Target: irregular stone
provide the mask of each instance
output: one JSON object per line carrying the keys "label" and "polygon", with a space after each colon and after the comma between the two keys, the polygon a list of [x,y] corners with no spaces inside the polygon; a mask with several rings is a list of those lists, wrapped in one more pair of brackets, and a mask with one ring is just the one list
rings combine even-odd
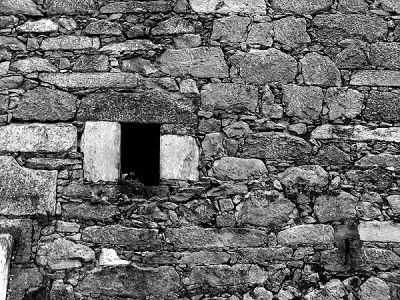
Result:
{"label": "irregular stone", "polygon": [[320,11],[328,10],[333,3],[333,0],[300,0],[296,1],[284,0],[272,0],[272,7],[276,10],[286,12],[291,12],[297,14],[313,14]]}
{"label": "irregular stone", "polygon": [[142,40],[138,39],[136,40],[128,40],[124,42],[118,43],[114,43],[103,46],[100,50],[100,51],[105,52],[110,52],[114,54],[119,54],[123,52],[127,52],[144,51],[160,49],[161,48],[160,46],[155,44],[148,40]]}
{"label": "irregular stone", "polygon": [[246,185],[238,183],[228,182],[224,182],[218,186],[213,188],[207,192],[207,196],[213,197],[218,196],[231,196],[235,195],[246,194],[248,190]]}
{"label": "irregular stone", "polygon": [[49,19],[41,19],[43,20],[33,21],[29,21],[17,27],[17,31],[23,32],[38,33],[46,33],[57,32],[58,30],[58,24]]}
{"label": "irregular stone", "polygon": [[13,28],[18,22],[19,21],[17,17],[13,16],[0,16],[0,28],[2,29],[9,28]]}
{"label": "irregular stone", "polygon": [[273,43],[273,23],[271,22],[266,22],[264,23],[253,23],[250,28],[250,30],[248,33],[246,43],[252,45],[261,45],[267,47],[271,47]]}
{"label": "irregular stone", "polygon": [[44,39],[41,45],[41,49],[46,51],[55,50],[76,50],[93,49],[97,49],[101,46],[98,38],[93,38],[85,36],[62,35],[57,37],[51,37]]}
{"label": "irregular stone", "polygon": [[109,266],[122,265],[126,265],[130,264],[130,262],[126,260],[121,260],[114,249],[102,248],[99,258],[99,265],[102,266]]}
{"label": "irregular stone", "polygon": [[361,70],[354,73],[351,78],[350,85],[363,86],[387,86],[400,87],[400,71],[382,70]]}
{"label": "irregular stone", "polygon": [[185,264],[190,266],[205,265],[215,265],[224,264],[228,263],[230,259],[230,254],[224,252],[206,251],[199,251],[197,252],[184,252],[182,257],[179,261],[179,264]]}
{"label": "irregular stone", "polygon": [[9,104],[9,96],[7,95],[0,95],[0,114],[6,114],[8,110]]}
{"label": "irregular stone", "polygon": [[238,264],[231,266],[224,265],[208,266],[196,266],[184,280],[188,289],[191,290],[198,290],[196,289],[211,291],[221,289],[228,289],[233,286],[236,287],[245,285],[262,284],[268,280],[268,273],[256,265],[242,264]]}
{"label": "irregular stone", "polygon": [[[29,263],[32,252],[32,245],[33,229],[32,220],[26,219],[0,219],[0,233],[5,234],[9,234],[13,236],[14,242],[13,252],[15,256],[13,259],[13,262],[18,263]],[[11,271],[12,274],[12,268]]]}
{"label": "irregular stone", "polygon": [[7,152],[58,152],[76,150],[77,140],[77,128],[71,124],[44,124],[32,123],[30,124],[12,124],[0,127],[0,151]]}
{"label": "irregular stone", "polygon": [[361,170],[351,170],[345,173],[345,179],[348,184],[356,186],[357,188],[361,188],[367,190],[375,190],[381,193],[385,190],[389,189],[391,185],[393,180],[392,173],[387,170],[379,168],[369,168]]}
{"label": "irregular stone", "polygon": [[246,136],[251,133],[252,133],[252,131],[247,123],[243,121],[237,121],[239,122],[235,122],[223,128],[224,133],[225,133],[228,138],[242,138]]}
{"label": "irregular stone", "polygon": [[154,35],[160,35],[181,34],[194,33],[195,29],[193,23],[188,20],[185,19],[178,16],[175,16],[159,23],[156,27],[152,29],[151,33]]}
{"label": "irregular stone", "polygon": [[366,56],[362,50],[357,47],[353,46],[350,46],[342,51],[336,55],[335,59],[335,63],[338,68],[341,69],[359,69],[363,68],[368,65],[368,62]]}
{"label": "irregular stone", "polygon": [[371,91],[367,100],[363,114],[367,120],[375,121],[392,122],[396,122],[400,120],[399,114],[400,112],[400,94],[389,92]]}
{"label": "irregular stone", "polygon": [[54,15],[83,15],[92,14],[96,12],[97,7],[94,0],[45,0],[44,7],[47,14]]}
{"label": "irregular stone", "polygon": [[32,57],[24,59],[15,61],[11,64],[11,68],[18,70],[18,71],[23,73],[42,72],[58,72],[57,68],[53,65],[46,59],[45,59],[38,57]]}
{"label": "irregular stone", "polygon": [[[252,291],[251,295],[250,292],[249,292],[244,295],[243,300],[252,300],[256,299],[271,300],[274,298],[273,293],[269,291],[262,287],[257,287]],[[254,296],[251,296],[252,295]]]}
{"label": "irregular stone", "polygon": [[253,177],[258,177],[263,175],[267,173],[267,169],[262,161],[257,159],[244,159],[232,157],[223,157],[222,159],[215,161],[214,166],[214,175],[217,179],[224,180],[248,180]]}
{"label": "irregular stone", "polygon": [[332,226],[327,225],[317,224],[315,225],[298,225],[282,231],[278,233],[278,243],[285,245],[299,245],[297,244],[306,245],[317,245],[330,244],[334,243],[334,231]]}
{"label": "irregular stone", "polygon": [[224,138],[223,134],[219,133],[210,133],[205,136],[203,141],[202,144],[202,148],[204,156],[208,158],[218,155],[224,152],[224,149],[223,144]]}
{"label": "irregular stone", "polygon": [[245,42],[247,37],[247,32],[249,24],[250,26],[251,19],[247,17],[230,16],[223,18],[219,19],[215,19],[213,25],[213,30],[211,36],[211,40],[217,40],[223,43],[238,43]]}
{"label": "irregular stone", "polygon": [[77,120],[90,120],[94,121],[99,120],[122,122],[154,123],[193,124],[195,119],[193,114],[194,110],[193,100],[176,94],[154,89],[146,92],[126,93],[110,92],[94,93],[82,99],[78,112]]}
{"label": "irregular stone", "polygon": [[338,148],[337,146],[333,145],[327,145],[322,147],[321,148],[316,157],[316,163],[323,166],[327,166],[338,165],[336,166],[348,165],[351,163],[351,159],[350,155]]}
{"label": "irregular stone", "polygon": [[50,293],[50,299],[70,300],[75,300],[74,292],[73,289],[72,285],[68,284],[64,284],[63,280],[57,280],[53,281],[52,286]]}
{"label": "irregular stone", "polygon": [[392,210],[395,215],[400,215],[400,195],[391,195],[387,197],[387,200]]}
{"label": "irregular stone", "polygon": [[1,62],[0,65],[0,75],[6,75],[8,73],[10,65],[10,62],[8,61],[4,61],[6,62]]}
{"label": "irregular stone", "polygon": [[241,207],[238,212],[238,224],[259,226],[275,228],[284,226],[289,221],[291,213],[295,207],[293,203],[287,199],[280,193],[276,191],[263,191],[259,190],[259,191],[252,192],[247,195]]}
{"label": "irregular stone", "polygon": [[285,105],[285,111],[288,116],[295,117],[301,121],[307,123],[312,123],[320,118],[324,96],[321,88],[317,87],[312,87],[298,86],[293,84],[291,85],[285,85],[282,87],[283,97],[282,101]]}
{"label": "irregular stone", "polygon": [[58,22],[61,27],[68,31],[71,31],[77,28],[77,24],[75,20],[72,18],[63,17],[59,19]]}
{"label": "irregular stone", "polygon": [[398,1],[394,0],[381,0],[379,1],[382,5],[383,9],[387,10],[391,12],[400,13],[400,3]]}
{"label": "irregular stone", "polygon": [[176,49],[192,48],[199,47],[201,44],[201,36],[198,34],[186,34],[178,36],[177,36],[173,38],[174,44]]}
{"label": "irregular stone", "polygon": [[185,79],[187,80],[182,80],[179,85],[180,92],[184,94],[196,94],[196,95],[200,94],[198,89],[196,81],[192,79]]}
{"label": "irregular stone", "polygon": [[225,62],[223,53],[220,48],[210,47],[212,48],[202,47],[197,48],[193,48],[173,50],[171,49],[166,50],[162,55],[160,59],[161,71],[172,76],[181,76],[190,75],[201,78],[215,78],[213,77],[225,78],[229,76],[227,64]]}
{"label": "irregular stone", "polygon": [[193,11],[200,13],[220,13],[225,14],[238,13],[261,14],[266,14],[266,3],[262,0],[225,0],[222,6],[218,0],[189,0],[190,5]]}
{"label": "irregular stone", "polygon": [[125,71],[131,71],[137,73],[141,73],[147,76],[148,76],[157,72],[158,70],[153,64],[151,61],[145,59],[139,58],[132,58],[134,59],[124,60],[122,63],[122,70]]}
{"label": "irregular stone", "polygon": [[297,73],[297,63],[295,59],[289,55],[273,48],[266,50],[250,50],[237,64],[233,64],[239,69],[241,78],[247,83],[264,84],[273,82],[286,83],[293,81]]}
{"label": "irregular stone", "polygon": [[334,120],[342,118],[354,118],[361,114],[361,109],[362,111],[364,97],[362,93],[352,89],[340,88],[333,87],[327,90],[325,98],[326,104],[329,110],[329,119]]}
{"label": "irregular stone", "polygon": [[383,270],[388,270],[394,268],[400,264],[400,257],[393,252],[389,250],[374,248],[364,248],[363,246],[362,253],[362,265],[363,269],[376,270],[376,269]]}
{"label": "irregular stone", "polygon": [[314,207],[314,211],[320,222],[324,223],[332,221],[340,221],[350,219],[354,219],[356,216],[356,207],[358,199],[350,194],[342,191],[337,195],[332,194],[327,196],[323,195],[318,197],[315,201]]}
{"label": "irregular stone", "polygon": [[66,233],[78,233],[80,230],[80,224],[72,222],[69,222],[57,220],[56,225],[56,230],[57,232]]}
{"label": "irregular stone", "polygon": [[175,249],[198,249],[221,248],[228,248],[259,247],[267,243],[267,232],[259,230],[240,228],[241,229],[233,228],[223,228],[219,229],[195,227],[182,227],[180,228],[167,228],[165,233],[167,242],[172,243]]}
{"label": "irregular stone", "polygon": [[9,77],[4,77],[0,78],[0,90],[7,89],[13,89],[17,88],[24,82],[24,78],[21,76],[7,76]]}
{"label": "irregular stone", "polygon": [[81,88],[133,88],[137,86],[138,81],[138,77],[136,74],[128,73],[41,73],[39,76],[40,80],[64,88],[78,89]]}
{"label": "irregular stone", "polygon": [[375,203],[365,202],[359,202],[357,205],[357,211],[358,215],[360,215],[362,220],[368,220],[378,218],[382,216],[380,209],[380,206]]}
{"label": "irregular stone", "polygon": [[311,146],[303,139],[283,133],[275,132],[260,132],[247,136],[243,149],[242,155],[246,158],[257,158],[269,160],[293,160],[299,162],[304,162],[309,160],[311,152]]}
{"label": "irregular stone", "polygon": [[142,229],[126,227],[119,225],[109,225],[107,226],[91,226],[84,229],[82,233],[82,240],[93,243],[104,245],[114,245],[127,247],[128,249],[135,250],[140,250],[149,249],[153,250],[160,247],[162,242],[157,229]]}
{"label": "irregular stone", "polygon": [[359,39],[371,42],[384,39],[383,38],[387,35],[388,31],[387,25],[384,19],[376,16],[353,14],[323,14],[315,16],[314,20],[314,24],[316,27],[316,33],[318,37],[327,42],[339,42],[345,39]]}
{"label": "irregular stone", "polygon": [[277,41],[283,45],[292,48],[296,48],[312,41],[307,33],[306,27],[306,23],[305,19],[300,18],[296,18],[292,16],[283,18],[273,22],[274,31],[274,35],[275,41]]}
{"label": "irregular stone", "polygon": [[163,0],[159,1],[127,1],[115,2],[109,3],[101,7],[101,13],[113,14],[116,13],[164,13],[172,11],[172,6],[166,1]]}
{"label": "irregular stone", "polygon": [[84,30],[85,33],[91,35],[114,35],[118,36],[123,34],[122,33],[121,29],[118,24],[109,21],[104,19],[100,20],[98,20],[90,23]]}
{"label": "irregular stone", "polygon": [[370,154],[369,154],[363,157],[359,160],[355,162],[355,165],[359,167],[367,168],[374,167],[389,168],[393,168],[397,169],[400,168],[400,157],[399,155],[395,155],[384,153],[376,155]]}
{"label": "irregular stone", "polygon": [[283,172],[278,175],[279,181],[284,185],[287,190],[292,192],[296,191],[300,188],[306,188],[310,189],[314,191],[320,191],[324,190],[327,186],[329,182],[329,176],[327,172],[323,168],[318,165],[304,165],[306,166],[295,167],[291,167],[287,169]]}
{"label": "irregular stone", "polygon": [[400,69],[400,59],[397,54],[399,53],[400,49],[400,43],[389,43],[380,42],[371,44],[370,58],[371,65],[387,69]]}
{"label": "irregular stone", "polygon": [[391,142],[400,143],[400,128],[398,127],[381,128],[371,129],[367,127],[360,125],[351,126],[333,125],[326,124],[318,127],[312,132],[311,137],[317,140],[335,140],[333,139],[356,141],[374,141]]}
{"label": "irregular stone", "polygon": [[63,238],[59,238],[51,242],[39,242],[37,252],[36,261],[39,265],[47,267],[52,270],[61,270],[65,269],[78,268],[82,266],[82,261],[87,262],[95,260],[95,255],[94,251],[85,245],[77,244]]}
{"label": "irregular stone", "polygon": [[73,71],[83,72],[87,72],[100,71],[104,72],[108,71],[109,67],[109,61],[107,56],[105,55],[81,55],[83,56],[79,56],[72,68]]}
{"label": "irregular stone", "polygon": [[53,121],[65,120],[69,120],[74,118],[76,111],[76,103],[78,99],[71,94],[64,92],[43,87],[39,87],[33,90],[28,90],[23,96],[18,104],[17,108],[13,114],[13,118],[23,120]]}
{"label": "irregular stone", "polygon": [[293,255],[293,250],[288,247],[279,247],[275,248],[269,247],[271,248],[246,248],[238,249],[237,262],[240,263],[247,263],[262,264],[266,262],[287,261],[291,259]]}
{"label": "irregular stone", "polygon": [[223,110],[232,110],[236,112],[242,112],[248,110],[252,112],[256,112],[258,101],[258,90],[255,86],[232,83],[218,83],[214,84],[207,84],[202,87],[201,94],[201,99],[202,109],[206,111],[211,111],[211,112]]}
{"label": "irregular stone", "polygon": [[97,269],[90,273],[81,281],[76,290],[83,295],[92,296],[100,295],[112,298],[120,297],[125,298],[131,297],[138,299],[149,297],[153,297],[158,295],[164,297],[169,298],[180,289],[180,277],[173,267],[168,266],[164,266],[156,268],[147,268],[132,266],[120,266],[118,267]]}
{"label": "irregular stone", "polygon": [[85,221],[91,220],[104,222],[108,220],[112,220],[113,218],[118,217],[120,213],[116,205],[93,205],[87,202],[83,203],[64,203],[62,206],[62,213],[63,217],[68,218],[66,219]]}
{"label": "irregular stone", "polygon": [[26,44],[14,37],[2,36],[0,36],[0,45],[2,45],[2,48],[6,48],[9,49],[13,51],[26,51]]}
{"label": "irregular stone", "polygon": [[368,4],[363,0],[340,0],[338,7],[338,11],[340,11],[346,13],[366,13],[368,9]]}
{"label": "irregular stone", "polygon": [[396,243],[400,243],[400,224],[389,221],[371,221],[367,222],[361,221],[358,228],[360,236],[361,241],[368,242]]}
{"label": "irregular stone", "polygon": [[42,14],[38,9],[36,6],[35,2],[31,0],[2,0],[0,3],[0,12],[3,14],[10,15],[14,15],[21,14],[33,16],[42,16]]}
{"label": "irregular stone", "polygon": [[27,291],[32,291],[38,289],[42,284],[43,280],[43,276],[37,268],[11,268],[8,285],[8,289],[7,291],[9,299],[23,299]]}
{"label": "irregular stone", "polygon": [[376,277],[370,277],[367,281],[362,284],[360,288],[360,295],[361,299],[366,300],[389,300],[391,299],[390,290],[389,286],[382,280]]}
{"label": "irregular stone", "polygon": [[166,135],[162,135],[160,142],[160,178],[163,179],[189,180],[193,181],[197,181],[199,177],[199,173],[198,169],[199,163],[199,150],[196,141],[193,137],[188,136]]}
{"label": "irregular stone", "polygon": [[308,54],[302,59],[301,59],[303,75],[306,84],[311,85],[319,85],[324,87],[333,86],[341,86],[341,76],[339,71],[334,63],[327,57],[314,52]]}

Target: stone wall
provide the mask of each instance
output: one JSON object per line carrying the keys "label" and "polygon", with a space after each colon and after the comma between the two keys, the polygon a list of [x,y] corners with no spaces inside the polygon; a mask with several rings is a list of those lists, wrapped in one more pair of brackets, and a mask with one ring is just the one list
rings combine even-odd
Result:
{"label": "stone wall", "polygon": [[[45,299],[72,300],[150,299],[233,300],[274,299],[329,299],[400,300],[400,6],[398,0],[122,0],[0,0],[0,233],[11,233],[15,239],[8,295],[9,300]],[[161,124],[161,185],[146,188],[140,182],[120,179],[119,161],[120,126],[122,122]],[[137,148],[147,142],[137,139]]]}

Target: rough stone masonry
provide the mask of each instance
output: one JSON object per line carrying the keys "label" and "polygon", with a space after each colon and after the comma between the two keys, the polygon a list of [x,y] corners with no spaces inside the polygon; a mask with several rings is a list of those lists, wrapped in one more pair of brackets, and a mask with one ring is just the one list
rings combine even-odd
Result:
{"label": "rough stone masonry", "polygon": [[[7,300],[179,300],[400,300],[400,1],[391,0],[0,0],[0,234],[11,234],[14,241]],[[161,126],[160,149],[160,185],[150,187],[121,177],[121,127],[123,123],[157,124]],[[147,141],[131,138],[138,147],[144,147]]]}

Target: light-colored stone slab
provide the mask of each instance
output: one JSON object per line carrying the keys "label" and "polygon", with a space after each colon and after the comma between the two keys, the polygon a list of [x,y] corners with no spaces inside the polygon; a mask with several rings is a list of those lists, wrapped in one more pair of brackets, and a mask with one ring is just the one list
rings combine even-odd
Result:
{"label": "light-colored stone slab", "polygon": [[361,241],[370,242],[398,243],[400,243],[400,224],[389,221],[373,221],[369,222],[361,222],[359,226],[359,232]]}
{"label": "light-colored stone slab", "polygon": [[202,13],[249,13],[266,14],[266,3],[262,0],[225,0],[221,6],[221,1],[217,0],[190,0],[189,2],[192,8],[195,12]]}
{"label": "light-colored stone slab", "polygon": [[386,70],[362,70],[354,73],[351,78],[350,85],[361,86],[391,86],[396,87],[400,86],[400,71]]}
{"label": "light-colored stone slab", "polygon": [[215,161],[214,166],[214,171],[215,177],[221,180],[247,180],[251,177],[259,177],[268,172],[262,160],[256,159],[245,159],[233,157],[223,157],[222,159]]}
{"label": "light-colored stone slab", "polygon": [[161,136],[160,151],[160,173],[161,179],[193,180],[194,181],[198,180],[199,174],[198,168],[199,160],[199,150],[196,141],[193,137],[187,136],[167,135]]}
{"label": "light-colored stone slab", "polygon": [[334,231],[332,227],[333,226],[319,224],[315,225],[299,225],[282,231],[278,233],[278,243],[285,245],[289,245],[306,244],[310,245],[329,244],[334,242]]}
{"label": "light-colored stone slab", "polygon": [[6,300],[7,296],[8,276],[11,258],[13,242],[13,237],[9,234],[1,234],[0,237],[0,300]]}
{"label": "light-colored stone slab", "polygon": [[102,181],[116,181],[119,179],[120,167],[121,125],[116,122],[107,122],[101,121],[99,122],[86,122],[82,140],[81,148],[84,155],[84,178],[89,181],[95,182]]}
{"label": "light-colored stone slab", "polygon": [[118,255],[114,249],[104,248],[101,251],[98,264],[101,266],[107,266],[122,265],[126,265],[130,264],[130,262],[126,260],[123,260],[118,257]]}
{"label": "light-colored stone slab", "polygon": [[77,128],[71,124],[46,124],[32,123],[30,124],[13,124],[0,127],[0,152],[61,152],[65,151],[76,150],[77,140]]}

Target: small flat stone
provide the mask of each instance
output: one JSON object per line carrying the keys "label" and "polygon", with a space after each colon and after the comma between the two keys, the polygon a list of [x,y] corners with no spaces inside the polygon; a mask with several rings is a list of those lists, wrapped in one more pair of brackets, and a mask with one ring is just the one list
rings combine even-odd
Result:
{"label": "small flat stone", "polygon": [[225,0],[222,6],[218,0],[189,0],[190,5],[193,10],[198,13],[220,13],[224,14],[239,13],[262,14],[266,15],[266,3],[262,0]]}
{"label": "small flat stone", "polygon": [[20,40],[14,37],[0,36],[0,45],[2,45],[2,48],[7,48],[14,51],[26,51],[26,44],[24,43]]}
{"label": "small flat stone", "polygon": [[299,0],[295,1],[287,0],[272,0],[272,7],[276,10],[286,12],[291,12],[297,14],[313,14],[320,11],[328,10],[333,3],[333,0]]}
{"label": "small flat stone", "polygon": [[73,71],[83,72],[87,72],[100,71],[104,72],[108,71],[109,67],[109,61],[108,56],[107,56],[103,54],[101,55],[82,55],[78,57],[73,66]]}
{"label": "small flat stone", "polygon": [[109,3],[101,7],[101,13],[113,14],[118,13],[164,13],[172,11],[172,6],[166,1],[163,0],[159,1],[125,1],[115,2]]}
{"label": "small flat stone", "polygon": [[151,33],[154,35],[164,35],[181,34],[185,34],[194,33],[195,30],[194,26],[191,21],[185,19],[178,16],[175,16],[159,23],[156,27],[152,29]]}
{"label": "small flat stone", "polygon": [[84,30],[85,33],[91,35],[113,35],[117,36],[122,35],[122,33],[121,29],[118,24],[102,19],[104,20],[98,20],[90,23]]}
{"label": "small flat stone", "polygon": [[0,80],[0,90],[7,89],[13,89],[17,88],[22,85],[22,84],[24,81],[24,77],[20,76],[9,76],[5,77],[1,77]]}
{"label": "small flat stone", "polygon": [[382,70],[361,70],[354,73],[351,78],[350,85],[363,86],[387,86],[400,87],[400,71]]}
{"label": "small flat stone", "polygon": [[83,15],[92,14],[96,11],[97,7],[94,0],[45,0],[44,7],[47,14],[54,15]]}
{"label": "small flat stone", "polygon": [[49,19],[41,19],[43,20],[33,21],[29,21],[17,27],[17,31],[23,32],[40,33],[49,33],[58,31],[58,24]]}
{"label": "small flat stone", "polygon": [[262,161],[257,159],[244,159],[232,157],[225,157],[221,159],[214,162],[214,175],[217,179],[224,180],[247,180],[253,177],[258,177],[263,175],[267,173],[267,169]]}
{"label": "small flat stone", "polygon": [[62,208],[63,216],[68,219],[72,220],[89,221],[87,220],[99,221],[104,222],[108,220],[112,220],[115,217],[119,216],[120,213],[116,205],[104,205],[100,204],[96,205],[86,202],[82,203],[63,203]]}
{"label": "small flat stone", "polygon": [[98,38],[93,38],[85,36],[64,35],[56,37],[51,37],[43,40],[40,48],[46,51],[53,50],[75,50],[94,49],[98,49],[100,46],[100,42]]}
{"label": "small flat stone", "polygon": [[36,169],[57,170],[65,168],[69,166],[80,165],[81,165],[81,161],[78,159],[68,159],[46,158],[30,158],[25,161],[25,166],[32,169]]}
{"label": "small flat stone", "polygon": [[11,64],[11,68],[18,70],[18,71],[23,73],[42,72],[57,72],[58,70],[51,62],[46,59],[38,57],[31,57],[24,59],[15,61]]}
{"label": "small flat stone", "polygon": [[305,245],[309,245],[334,244],[334,231],[331,225],[326,225],[318,224],[316,225],[298,225],[282,231],[278,233],[278,243],[284,245],[299,245],[297,244]]}
{"label": "small flat stone", "polygon": [[311,85],[317,85],[325,87],[332,86],[341,86],[341,76],[339,71],[333,61],[329,57],[320,55],[320,54],[313,52],[308,54],[302,59],[301,59],[303,75],[306,84]]}
{"label": "small flat stone", "polygon": [[151,42],[152,41],[146,40],[142,40],[138,39],[136,40],[129,40],[124,42],[111,44],[104,46],[100,49],[100,51],[105,52],[109,52],[117,54],[124,52],[125,52],[143,51],[161,49],[160,45],[156,45]]}

